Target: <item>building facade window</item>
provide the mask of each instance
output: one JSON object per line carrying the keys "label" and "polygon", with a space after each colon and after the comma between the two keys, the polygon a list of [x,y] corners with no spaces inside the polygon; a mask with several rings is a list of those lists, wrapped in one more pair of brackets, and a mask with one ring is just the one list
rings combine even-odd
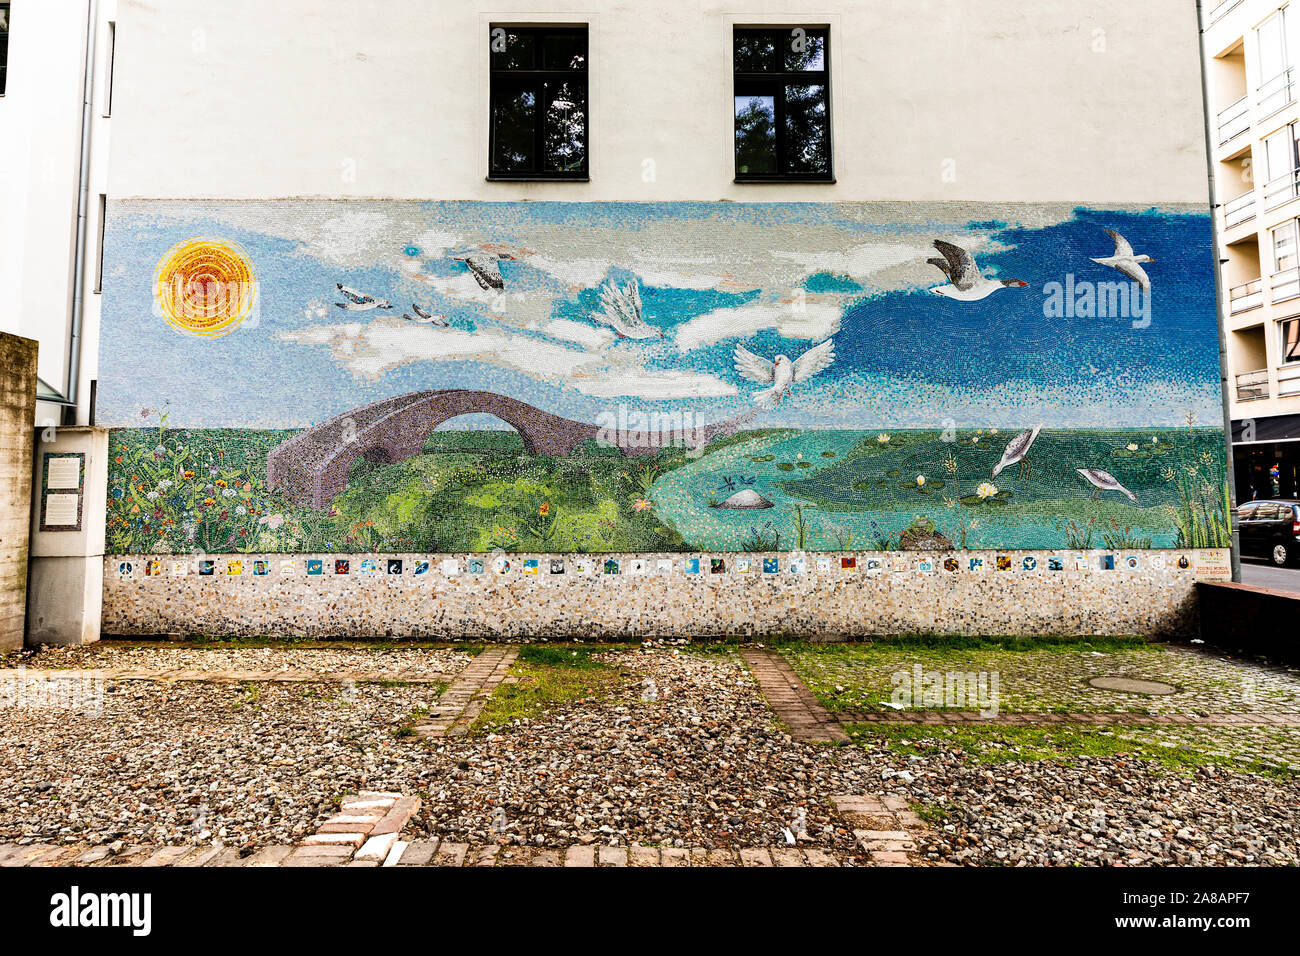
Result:
{"label": "building facade window", "polygon": [[1297,142],[1297,124],[1293,123],[1264,140],[1264,152],[1266,169],[1265,208],[1271,209],[1300,196],[1300,147]]}
{"label": "building facade window", "polygon": [[1285,364],[1300,363],[1300,318],[1291,318],[1280,322],[1279,327],[1281,335],[1281,362]]}
{"label": "building facade window", "polygon": [[789,181],[829,182],[833,180],[831,143],[829,37],[827,28],[735,27],[733,34],[735,178],[737,182]]}
{"label": "building facade window", "polygon": [[1257,95],[1257,103],[1261,116],[1268,116],[1292,102],[1293,98],[1293,79],[1286,36],[1287,8],[1284,7],[1255,29],[1259,59],[1260,86]]}
{"label": "building facade window", "polygon": [[1276,303],[1300,296],[1300,269],[1297,269],[1297,223],[1292,220],[1280,225],[1272,230],[1271,235],[1273,251],[1273,267],[1271,280],[1272,300]]}
{"label": "building facade window", "polygon": [[0,96],[5,95],[7,68],[8,40],[10,14],[10,3],[0,3]]}
{"label": "building facade window", "polygon": [[533,179],[580,180],[588,178],[589,163],[588,128],[588,31],[586,26],[517,27],[494,25],[490,29],[490,112],[489,179]]}

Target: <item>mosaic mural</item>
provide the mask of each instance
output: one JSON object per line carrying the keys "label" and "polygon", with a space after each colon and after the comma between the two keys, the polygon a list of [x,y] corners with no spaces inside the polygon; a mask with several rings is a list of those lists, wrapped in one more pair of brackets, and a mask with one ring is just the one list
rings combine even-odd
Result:
{"label": "mosaic mural", "polygon": [[1229,542],[1210,221],[1193,207],[1096,209],[1041,205],[867,204],[122,202],[112,205],[106,251],[97,421],[113,428],[106,542],[108,553],[601,552],[1218,548]]}

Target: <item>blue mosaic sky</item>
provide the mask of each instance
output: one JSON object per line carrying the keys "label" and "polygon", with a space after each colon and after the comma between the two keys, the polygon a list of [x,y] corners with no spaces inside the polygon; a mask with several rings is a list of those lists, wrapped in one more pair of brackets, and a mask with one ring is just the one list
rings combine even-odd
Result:
{"label": "blue mosaic sky", "polygon": [[[479,388],[514,396],[557,414],[588,422],[617,409],[694,413],[707,423],[751,409],[756,389],[732,368],[736,344],[766,358],[798,355],[833,336],[836,361],[751,424],[863,428],[1021,426],[1073,427],[1178,425],[1191,413],[1201,425],[1222,421],[1209,218],[1190,209],[1114,210],[963,205],[419,203],[127,203],[113,204],[106,250],[97,419],[106,426],[139,425],[142,409],[167,406],[173,424],[190,427],[301,427],[391,395],[431,388]],[[258,313],[227,336],[210,341],[176,332],[156,313],[152,285],[156,264],[172,244],[199,235],[239,242],[260,280]],[[1116,229],[1153,260],[1151,323],[1136,329],[1129,317],[1045,317],[1045,288],[1052,282],[1114,282],[1124,277],[1089,260],[1113,250],[1104,228]],[[926,260],[937,237],[971,248],[984,272],[1029,283],[968,304],[930,294],[944,279]],[[605,281],[638,281],[645,320],[665,333],[661,340],[621,341],[592,317]],[[453,256],[487,244],[516,254],[502,265],[505,294],[485,293]],[[393,311],[352,312],[337,308],[336,281],[393,302]],[[446,331],[403,322],[412,302],[449,317]]]}

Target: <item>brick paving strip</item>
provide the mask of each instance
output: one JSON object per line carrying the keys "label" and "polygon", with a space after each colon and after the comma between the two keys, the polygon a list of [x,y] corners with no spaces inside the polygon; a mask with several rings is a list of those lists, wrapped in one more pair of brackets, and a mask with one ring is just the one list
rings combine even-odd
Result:
{"label": "brick paving strip", "polygon": [[506,677],[519,652],[517,647],[496,645],[483,649],[444,692],[439,699],[436,711],[426,715],[426,719],[414,726],[416,734],[423,737],[462,736],[481,712],[491,694]]}
{"label": "brick paving strip", "polygon": [[0,867],[92,866],[97,867],[319,867],[479,867],[504,866],[563,867],[842,867],[847,860],[844,854],[813,848],[786,846],[727,849],[692,847],[605,846],[577,845],[566,848],[542,848],[454,843],[435,838],[421,841],[396,841],[382,861],[373,857],[359,858],[348,845],[269,846],[243,857],[234,847],[190,846],[129,846],[114,854],[105,846],[32,844],[24,846],[0,844]]}
{"label": "brick paving strip", "polygon": [[852,829],[858,844],[867,855],[871,865],[885,867],[914,866],[913,856],[918,852],[923,838],[929,831],[928,826],[911,808],[904,798],[892,795],[875,796],[846,794],[830,797],[831,806]]}
{"label": "brick paving strip", "polygon": [[985,717],[976,712],[936,711],[892,711],[888,712],[836,712],[835,717],[843,724],[908,724],[929,726],[964,724],[1003,726],[1085,724],[1111,726],[1155,726],[1256,727],[1266,726],[1300,727],[1300,715],[1256,713],[1185,715],[1091,712],[1058,713],[1054,712],[1009,713]]}
{"label": "brick paving strip", "polygon": [[[344,797],[338,811],[296,846],[272,845],[244,855],[235,847],[12,844],[0,845],[0,867],[165,867],[429,867],[533,866],[538,867],[840,867],[850,862],[845,854],[796,846],[729,848],[576,845],[561,849],[460,843],[437,839],[402,841],[401,831],[422,806],[418,797],[386,792],[365,792]],[[850,827],[872,866],[909,866],[925,825],[901,798],[846,795],[831,798],[831,805]]]}
{"label": "brick paving strip", "polygon": [[0,677],[15,675],[34,681],[77,679],[92,676],[107,680],[174,682],[180,681],[229,683],[248,682],[324,682],[389,683],[432,684],[446,681],[446,676],[431,676],[398,668],[379,676],[372,672],[322,671],[306,668],[267,670],[226,670],[178,669],[162,670],[115,669],[54,669],[0,668]]}
{"label": "brick paving strip", "polygon": [[845,742],[849,739],[841,727],[836,717],[828,712],[802,682],[782,656],[764,648],[742,648],[740,653],[758,682],[761,692],[780,718],[790,729],[791,736],[803,742]]}

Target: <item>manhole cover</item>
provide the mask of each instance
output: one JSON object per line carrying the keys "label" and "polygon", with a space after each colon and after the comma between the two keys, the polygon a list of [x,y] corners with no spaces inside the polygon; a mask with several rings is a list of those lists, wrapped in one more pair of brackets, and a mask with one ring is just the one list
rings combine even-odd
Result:
{"label": "manhole cover", "polygon": [[1173,685],[1158,681],[1126,677],[1112,676],[1090,678],[1087,683],[1096,689],[1148,695],[1165,695],[1175,693],[1178,689]]}

